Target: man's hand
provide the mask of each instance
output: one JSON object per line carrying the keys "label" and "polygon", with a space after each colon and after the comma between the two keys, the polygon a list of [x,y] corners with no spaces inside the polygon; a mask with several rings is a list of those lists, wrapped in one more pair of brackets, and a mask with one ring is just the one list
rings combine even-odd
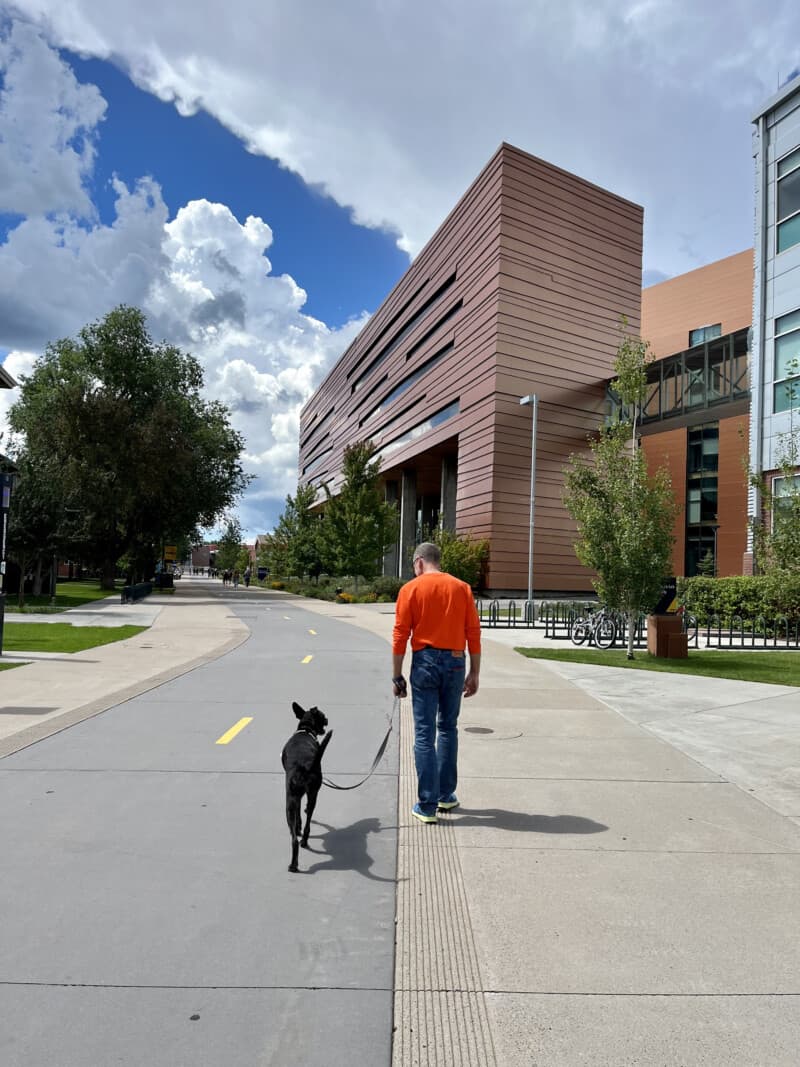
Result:
{"label": "man's hand", "polygon": [[393,695],[397,698],[403,699],[407,697],[407,684],[405,678],[401,675],[392,679],[393,689]]}
{"label": "man's hand", "polygon": [[479,677],[477,673],[472,670],[470,670],[466,676],[464,683],[463,694],[465,697],[469,697],[477,693],[479,686]]}

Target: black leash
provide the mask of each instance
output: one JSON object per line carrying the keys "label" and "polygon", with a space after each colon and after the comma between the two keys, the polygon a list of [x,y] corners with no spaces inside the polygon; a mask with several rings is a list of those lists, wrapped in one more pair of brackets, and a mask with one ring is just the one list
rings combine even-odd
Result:
{"label": "black leash", "polygon": [[400,704],[400,698],[395,697],[391,715],[389,721],[389,726],[386,734],[380,745],[369,772],[363,779],[354,785],[344,786],[337,784],[323,776],[323,784],[331,788],[343,791],[355,789],[362,785],[372,776],[381,760],[386,749],[393,727],[393,722],[394,716]]}

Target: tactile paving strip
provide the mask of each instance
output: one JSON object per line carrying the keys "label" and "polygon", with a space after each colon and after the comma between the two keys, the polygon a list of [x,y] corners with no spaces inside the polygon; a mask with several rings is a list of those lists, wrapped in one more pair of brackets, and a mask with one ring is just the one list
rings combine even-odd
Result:
{"label": "tactile paving strip", "polygon": [[497,1067],[456,843],[456,832],[447,815],[441,816],[437,825],[421,825],[409,814],[416,799],[416,776],[413,757],[413,725],[410,700],[402,701],[400,720],[400,761],[398,879],[394,1010],[393,1067]]}

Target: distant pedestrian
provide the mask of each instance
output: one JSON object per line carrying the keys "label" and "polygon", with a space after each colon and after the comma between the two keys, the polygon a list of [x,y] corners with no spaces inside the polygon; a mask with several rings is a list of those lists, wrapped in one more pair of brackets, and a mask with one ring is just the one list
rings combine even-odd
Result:
{"label": "distant pedestrian", "polygon": [[[458,736],[457,726],[462,694],[468,697],[478,692],[481,651],[480,624],[470,585],[441,571],[439,547],[431,543],[421,543],[413,555],[414,579],[403,586],[397,598],[393,636],[393,690],[395,697],[406,697],[407,687],[402,672],[407,643],[411,638],[412,660],[410,675],[415,738],[414,752],[418,783],[418,801],[412,809],[412,815],[422,822],[436,823],[437,809],[450,810],[459,806],[456,795]],[[469,671],[466,670],[465,647],[469,649]]]}
{"label": "distant pedestrian", "polygon": [[249,588],[251,577],[251,570],[249,566],[245,570],[243,576],[245,588]]}
{"label": "distant pedestrian", "polygon": [[235,569],[232,576],[233,586],[235,590],[238,590],[240,579],[240,575],[238,569]]}

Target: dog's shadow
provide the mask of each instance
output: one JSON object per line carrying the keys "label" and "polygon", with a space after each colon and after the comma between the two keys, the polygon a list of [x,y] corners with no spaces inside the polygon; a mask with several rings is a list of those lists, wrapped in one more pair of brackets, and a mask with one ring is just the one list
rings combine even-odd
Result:
{"label": "dog's shadow", "polygon": [[318,855],[327,856],[325,862],[314,863],[306,869],[306,873],[313,873],[319,871],[352,870],[371,880],[396,884],[396,878],[381,877],[371,872],[371,868],[374,862],[367,849],[367,840],[369,835],[391,827],[382,827],[379,818],[373,817],[363,819],[346,827],[335,828],[312,818],[312,827],[321,827],[326,831],[322,834],[314,833],[310,834],[310,841],[320,842],[321,848],[310,847],[306,850]]}
{"label": "dog's shadow", "polygon": [[452,819],[457,827],[466,826],[481,826],[519,832],[562,834],[590,834],[608,831],[608,826],[585,817],[564,814],[552,816],[496,809],[470,809],[460,806],[451,813],[458,818]]}

